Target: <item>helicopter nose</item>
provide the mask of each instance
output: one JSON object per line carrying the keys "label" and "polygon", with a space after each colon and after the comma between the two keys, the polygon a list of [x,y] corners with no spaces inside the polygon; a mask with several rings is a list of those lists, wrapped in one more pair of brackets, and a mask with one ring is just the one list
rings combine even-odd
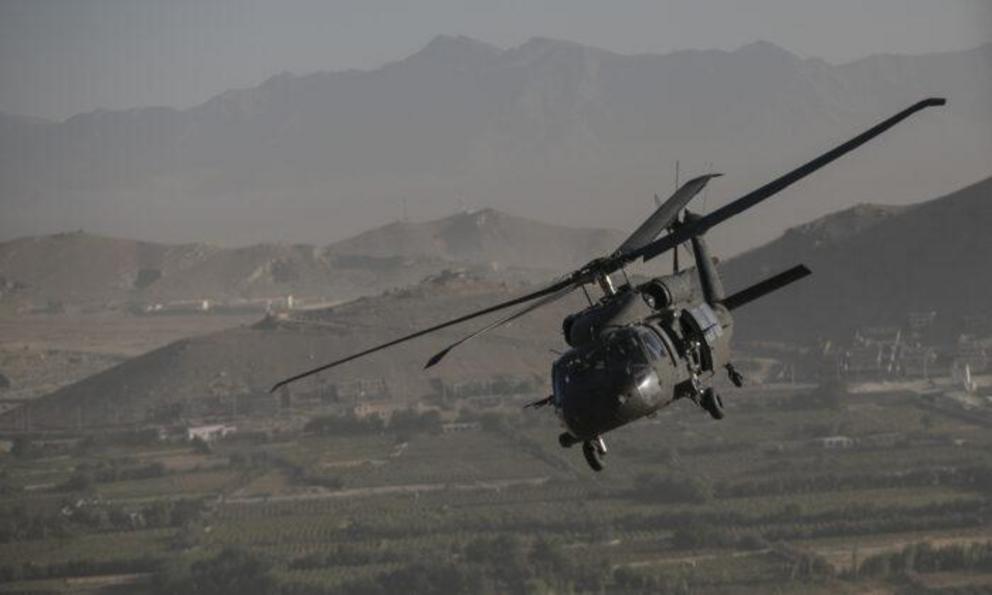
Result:
{"label": "helicopter nose", "polygon": [[656,371],[652,370],[638,380],[635,386],[636,393],[648,404],[656,404],[661,400],[663,393],[663,387]]}
{"label": "helicopter nose", "polygon": [[662,387],[655,372],[651,371],[637,379],[628,377],[622,382],[618,382],[611,388],[602,385],[594,389],[580,384],[574,384],[563,388],[563,393],[556,396],[559,416],[563,424],[572,435],[584,439],[589,439],[643,416],[655,408],[662,395]]}

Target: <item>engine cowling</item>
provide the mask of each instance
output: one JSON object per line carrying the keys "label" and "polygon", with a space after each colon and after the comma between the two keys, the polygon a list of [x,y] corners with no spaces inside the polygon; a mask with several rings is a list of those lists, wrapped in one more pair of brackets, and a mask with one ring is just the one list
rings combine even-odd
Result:
{"label": "engine cowling", "polygon": [[689,269],[679,273],[653,279],[641,285],[637,289],[644,297],[645,301],[649,307],[656,311],[672,307],[677,304],[699,301],[701,293],[695,269]]}
{"label": "engine cowling", "polygon": [[563,332],[566,342],[572,347],[577,347],[596,340],[601,332],[607,329],[625,325],[642,320],[651,314],[651,310],[640,297],[639,291],[628,289],[608,299],[582,311],[566,317],[563,322]]}

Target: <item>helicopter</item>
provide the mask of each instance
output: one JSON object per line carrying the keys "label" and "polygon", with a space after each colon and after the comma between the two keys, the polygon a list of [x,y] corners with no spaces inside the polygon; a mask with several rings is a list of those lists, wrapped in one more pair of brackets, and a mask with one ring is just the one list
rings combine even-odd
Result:
{"label": "helicopter", "polygon": [[[720,173],[708,173],[685,182],[663,203],[612,253],[593,260],[539,290],[446,321],[281,380],[272,387],[273,392],[293,382],[353,360],[445,328],[515,306],[528,305],[465,336],[429,358],[424,369],[431,368],[460,345],[559,300],[581,288],[589,302],[588,307],[565,317],[561,333],[570,348],[551,364],[551,396],[528,404],[527,408],[553,407],[564,430],[557,439],[566,448],[579,444],[591,470],[602,471],[607,450],[603,434],[650,415],[680,399],[690,399],[717,420],[724,418],[724,401],[711,384],[717,374],[725,371],[734,387],[742,387],[744,379],[731,360],[731,341],[734,324],[733,313],[739,308],[812,274],[802,263],[727,296],[704,236],[709,229],[751,208],[928,107],[946,105],[944,98],[928,98],[916,103],[823,154],[755,190],[703,216],[689,212],[686,205]],[[673,250],[673,273],[633,285],[626,275],[625,266],[639,260],[648,261]],[[677,264],[678,248],[689,242],[696,266],[680,271]],[[585,286],[598,286],[602,295],[594,302]],[[612,275],[620,272],[626,282],[619,285]]]}

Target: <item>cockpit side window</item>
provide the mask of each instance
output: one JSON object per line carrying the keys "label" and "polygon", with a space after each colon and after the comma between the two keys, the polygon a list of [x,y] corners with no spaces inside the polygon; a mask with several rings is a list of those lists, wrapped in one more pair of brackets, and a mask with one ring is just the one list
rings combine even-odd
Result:
{"label": "cockpit side window", "polygon": [[641,331],[641,335],[642,339],[648,353],[652,360],[662,360],[667,358],[666,350],[660,338],[654,331],[647,329]]}
{"label": "cockpit side window", "polygon": [[644,348],[638,334],[631,329],[623,329],[611,335],[608,341],[608,349],[609,367],[613,369],[627,369],[630,365],[638,366],[648,364]]}

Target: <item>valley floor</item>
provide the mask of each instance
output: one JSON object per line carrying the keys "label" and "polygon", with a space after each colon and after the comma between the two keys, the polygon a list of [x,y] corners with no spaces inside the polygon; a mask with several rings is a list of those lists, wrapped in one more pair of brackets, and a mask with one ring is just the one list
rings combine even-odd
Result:
{"label": "valley floor", "polygon": [[[713,422],[689,403],[679,403],[652,420],[610,434],[609,468],[599,475],[587,469],[577,449],[563,450],[555,444],[556,426],[547,412],[492,410],[477,428],[453,432],[360,432],[350,436],[236,434],[206,446],[153,440],[128,444],[92,437],[54,455],[41,448],[2,456],[4,533],[0,534],[1,591],[73,592],[122,589],[154,592],[162,575],[237,552],[266,562],[266,575],[280,592],[368,592],[412,573],[424,581],[455,581],[447,586],[488,585],[494,592],[539,591],[542,584],[557,592],[900,592],[909,584],[930,593],[989,584],[989,561],[974,545],[992,542],[988,512],[992,481],[992,443],[987,426],[936,413],[912,395],[849,395],[837,409],[807,409],[788,405],[788,391],[753,388],[731,400],[726,420]],[[856,441],[850,448],[826,449],[810,438],[843,433]],[[955,566],[947,552],[975,550]],[[924,553],[906,554],[918,544],[929,544]]]}

